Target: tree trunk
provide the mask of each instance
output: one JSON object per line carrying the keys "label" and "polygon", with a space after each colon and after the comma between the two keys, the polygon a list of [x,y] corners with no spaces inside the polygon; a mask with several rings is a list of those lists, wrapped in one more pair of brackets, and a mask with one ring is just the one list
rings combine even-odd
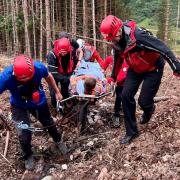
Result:
{"label": "tree trunk", "polygon": [[[5,22],[5,26],[7,29],[6,30],[6,34],[7,48],[7,55],[11,55],[12,51],[11,40],[10,41],[9,28],[9,21],[8,21]],[[8,0],[4,0],[6,1],[6,16],[7,20],[8,20],[8,15],[10,14]]]}
{"label": "tree trunk", "polygon": [[93,29],[93,34],[94,44],[95,49],[96,47],[96,32],[95,19],[95,5],[94,0],[92,0],[92,15]]}
{"label": "tree trunk", "polygon": [[110,8],[109,13],[112,14],[112,4],[111,0],[110,0],[109,5],[109,10]]}
{"label": "tree trunk", "polygon": [[26,54],[29,56],[31,56],[30,48],[30,44],[28,30],[28,13],[27,4],[27,0],[22,0],[23,10],[25,25],[25,42],[26,46],[25,44],[26,50]]}
{"label": "tree trunk", "polygon": [[69,18],[68,22],[69,26],[69,29],[71,29],[71,34],[72,32],[72,4],[71,0],[69,2],[69,10],[70,8],[69,13]]}
{"label": "tree trunk", "polygon": [[15,0],[15,6],[16,14],[18,14],[19,10],[18,0]]}
{"label": "tree trunk", "polygon": [[36,11],[35,11],[37,16],[39,16],[39,0],[35,0],[35,3]]}
{"label": "tree trunk", "polygon": [[[6,46],[8,46],[7,42],[8,44],[7,40],[8,42],[7,35],[7,27],[6,22],[5,20],[5,24],[4,28],[5,26],[4,31],[4,36],[5,34],[4,42],[5,42],[3,46],[3,47],[6,51],[7,52],[8,51],[8,47]],[[5,0],[3,0],[3,11],[4,13],[3,14],[4,18],[8,18],[7,17],[6,13],[7,14],[6,8],[6,4]],[[6,49],[4,48],[7,47]]]}
{"label": "tree trunk", "polygon": [[176,23],[176,27],[175,40],[175,52],[177,49],[177,39],[176,38],[178,37],[178,33],[179,21],[180,7],[180,0],[178,0],[178,7],[177,12],[177,16],[176,20],[177,18]]}
{"label": "tree trunk", "polygon": [[[107,0],[104,0],[104,17],[107,16]],[[104,52],[103,53],[105,58],[107,55],[107,46],[104,42],[103,45],[103,50]]]}
{"label": "tree trunk", "polygon": [[51,0],[52,5],[51,9],[52,15],[51,13],[52,25],[52,37],[54,41],[55,38],[55,18],[54,13],[55,15],[55,4],[54,0]]}
{"label": "tree trunk", "polygon": [[76,35],[76,0],[72,0],[72,36]]}
{"label": "tree trunk", "polygon": [[[15,19],[15,28],[16,38],[18,50],[18,54],[21,50],[20,49],[20,39],[18,31],[18,25],[17,27],[16,17]],[[18,15],[19,9],[18,0],[15,0],[15,17],[19,16]]]}
{"label": "tree trunk", "polygon": [[51,31],[50,16],[50,5],[49,0],[45,0],[46,12],[46,52],[47,54],[50,50],[51,46]]}
{"label": "tree trunk", "polygon": [[15,13],[14,10],[15,12],[14,6],[14,2],[15,1],[11,0],[11,12],[12,24],[13,32],[12,30],[13,36],[13,46],[14,54],[18,53],[17,52],[17,47],[16,34],[15,31],[16,33],[15,26],[15,21],[16,21],[15,17]]}
{"label": "tree trunk", "polygon": [[43,54],[42,55],[43,49],[42,45],[43,43],[43,21],[42,17],[43,19],[42,14],[43,16],[42,12],[43,6],[42,8],[43,3],[42,5],[42,0],[40,0],[40,42],[39,47],[40,45],[39,49],[40,53],[40,59],[42,62],[42,58]]}
{"label": "tree trunk", "polygon": [[65,1],[65,30],[67,33],[68,29],[68,10],[66,9],[68,9],[67,5],[67,1]]}
{"label": "tree trunk", "polygon": [[170,0],[166,0],[165,15],[165,32],[164,37],[164,41],[167,45],[168,39],[168,33],[169,23],[170,9]]}
{"label": "tree trunk", "polygon": [[[35,24],[34,13],[32,13],[33,23],[33,42],[34,46],[33,44],[34,53],[34,57],[36,60],[37,55],[36,50],[36,37]],[[35,0],[31,0],[32,2],[31,7],[32,5],[32,11],[35,12],[34,9],[34,2],[33,1]]]}
{"label": "tree trunk", "polygon": [[88,14],[87,7],[87,1],[85,0],[83,0],[83,36],[87,36],[88,34],[88,15],[87,12]]}

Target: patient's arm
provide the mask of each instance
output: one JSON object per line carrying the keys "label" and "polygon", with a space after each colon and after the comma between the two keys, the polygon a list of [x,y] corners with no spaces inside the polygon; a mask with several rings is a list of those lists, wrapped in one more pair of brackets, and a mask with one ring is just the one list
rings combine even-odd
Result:
{"label": "patient's arm", "polygon": [[91,75],[82,75],[80,76],[72,77],[70,78],[70,82],[72,82],[80,80],[85,80],[87,78],[97,78],[95,76]]}

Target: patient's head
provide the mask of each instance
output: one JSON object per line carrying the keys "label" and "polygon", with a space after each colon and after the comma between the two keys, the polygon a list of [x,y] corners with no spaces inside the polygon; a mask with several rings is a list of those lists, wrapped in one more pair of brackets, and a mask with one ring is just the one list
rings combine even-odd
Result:
{"label": "patient's head", "polygon": [[84,90],[85,92],[83,93],[91,95],[94,88],[95,88],[96,84],[96,79],[91,77],[87,78],[84,82]]}

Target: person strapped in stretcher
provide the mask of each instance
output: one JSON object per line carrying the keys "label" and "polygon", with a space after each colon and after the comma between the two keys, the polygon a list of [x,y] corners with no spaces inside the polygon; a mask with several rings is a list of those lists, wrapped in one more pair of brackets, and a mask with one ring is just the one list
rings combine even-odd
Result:
{"label": "person strapped in stretcher", "polygon": [[79,67],[78,68],[71,77],[70,80],[70,84],[69,89],[71,94],[74,95],[93,95],[98,96],[108,92],[110,92],[111,89],[109,84],[108,84],[104,74],[99,64],[98,63],[90,62],[85,62],[83,59],[81,62],[81,66]]}

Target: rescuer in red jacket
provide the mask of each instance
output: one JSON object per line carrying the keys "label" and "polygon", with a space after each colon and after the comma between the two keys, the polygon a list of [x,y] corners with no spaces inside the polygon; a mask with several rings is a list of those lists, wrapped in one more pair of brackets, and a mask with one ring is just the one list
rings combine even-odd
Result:
{"label": "rescuer in red jacket", "polygon": [[112,73],[112,77],[115,81],[118,75],[116,69],[120,69],[122,64],[125,60],[129,66],[129,68],[123,89],[122,96],[122,100],[125,122],[126,134],[120,142],[121,144],[125,144],[130,143],[131,140],[138,136],[138,131],[136,123],[136,118],[135,114],[136,110],[136,103],[134,97],[141,83],[142,83],[141,91],[139,97],[138,102],[143,111],[142,119],[141,117],[140,122],[142,124],[149,122],[154,111],[155,107],[153,99],[158,91],[163,73],[164,65],[164,60],[166,60],[172,69],[174,74],[178,76],[180,75],[180,63],[175,56],[171,50],[160,40],[155,37],[148,31],[144,29],[137,27],[135,22],[133,20],[123,23],[117,16],[109,15],[105,17],[100,26],[100,30],[103,37],[108,41],[112,41],[112,46],[115,51],[113,69]]}
{"label": "rescuer in red jacket", "polygon": [[[63,38],[57,40],[53,43],[54,45],[54,46],[53,50],[48,53],[47,58],[47,62],[49,71],[50,71],[54,78],[56,82],[56,84],[60,83],[61,87],[61,93],[64,99],[68,97],[69,97],[69,91],[68,89],[70,81],[70,77],[72,74],[75,67],[76,62],[75,62],[77,58],[75,54],[75,52],[73,56],[72,50],[72,46],[70,43],[69,39],[63,37]],[[51,101],[53,106],[56,107],[56,103],[55,94],[52,88],[50,88]]]}

